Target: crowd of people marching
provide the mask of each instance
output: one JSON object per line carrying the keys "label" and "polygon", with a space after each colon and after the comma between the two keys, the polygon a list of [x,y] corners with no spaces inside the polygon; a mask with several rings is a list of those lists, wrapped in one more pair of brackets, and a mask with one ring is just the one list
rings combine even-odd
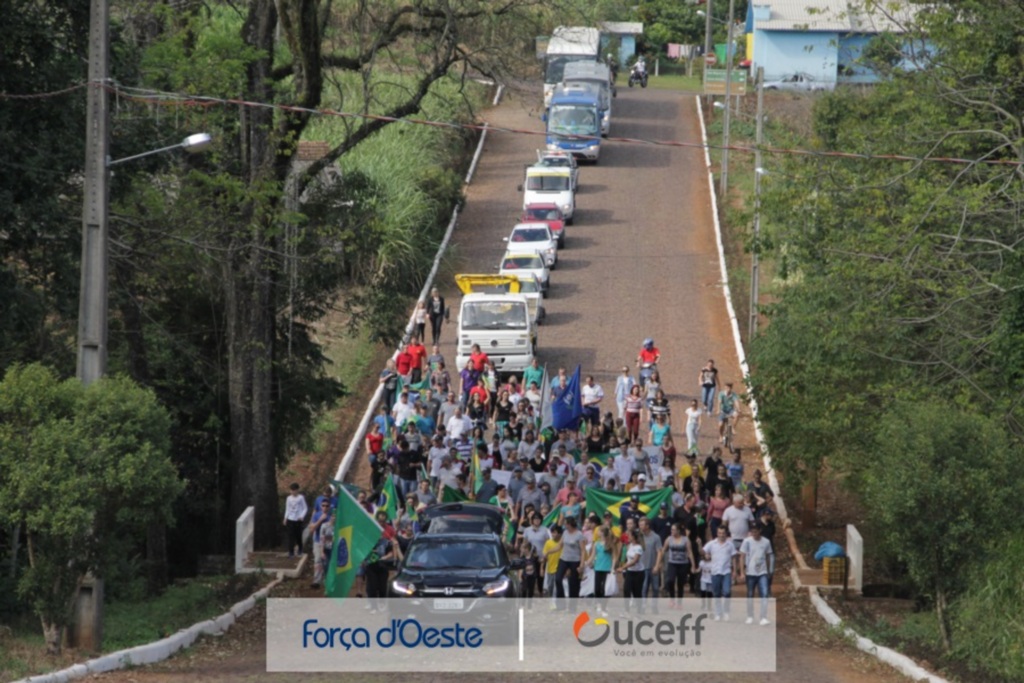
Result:
{"label": "crowd of people marching", "polygon": [[[379,375],[385,397],[365,439],[373,492],[359,492],[358,501],[384,526],[385,534],[363,570],[368,598],[386,596],[388,572],[418,530],[418,514],[429,505],[452,500],[474,500],[499,506],[516,528],[506,536],[510,550],[527,561],[521,577],[528,608],[539,595],[551,599],[552,610],[560,606],[559,598],[595,596],[599,613],[613,594],[628,597],[636,610],[658,609],[656,598],[667,596],[670,610],[685,596],[702,598],[716,619],[729,619],[727,600],[734,580],[746,580],[748,596],[761,595],[760,624],[768,624],[767,603],[774,566],[775,509],[772,492],[759,470],[747,473],[739,449],[726,449],[726,431],[737,420],[740,401],[731,383],[721,383],[712,360],[697,373],[697,395],[676,418],[656,369],[634,376],[629,365],[623,365],[610,398],[591,375],[579,385],[581,416],[578,427],[555,430],[544,404],[554,405],[572,380],[563,368],[547,383],[538,362],[503,383],[489,357],[476,346],[467,364],[453,378],[436,343],[429,352],[415,335]],[[329,489],[316,500],[310,524],[318,548],[315,584],[319,586],[329,553],[331,497]],[[618,509],[587,510],[586,493],[591,487],[620,494]],[[390,482],[401,501],[392,516],[377,508],[380,493]],[[648,339],[636,360],[636,367],[653,368],[661,354]],[[284,523],[299,533],[305,513],[290,496]],[[714,447],[701,452],[702,429],[711,418],[717,420],[716,438]],[[645,509],[643,493],[670,489],[656,509]],[[685,434],[686,448],[677,448],[672,432]],[[748,600],[748,624],[754,621],[753,603]]]}

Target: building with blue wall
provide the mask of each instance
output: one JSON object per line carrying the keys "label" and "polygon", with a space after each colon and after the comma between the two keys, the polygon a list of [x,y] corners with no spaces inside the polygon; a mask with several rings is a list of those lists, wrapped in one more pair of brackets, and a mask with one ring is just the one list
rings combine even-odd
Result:
{"label": "building with blue wall", "polygon": [[619,41],[617,60],[619,65],[630,65],[635,61],[636,49],[636,38],[643,33],[643,24],[639,22],[618,22],[606,21],[599,25],[603,34],[608,37],[617,37]]}
{"label": "building with blue wall", "polygon": [[874,37],[881,33],[903,33],[912,16],[912,7],[905,2],[889,3],[883,6],[863,0],[869,4],[858,4],[857,0],[752,0],[748,6],[746,29],[752,35],[750,60],[752,70],[763,66],[765,81],[777,80],[795,73],[804,73],[831,88],[840,83],[870,83],[878,80],[878,75],[859,62],[862,52]]}

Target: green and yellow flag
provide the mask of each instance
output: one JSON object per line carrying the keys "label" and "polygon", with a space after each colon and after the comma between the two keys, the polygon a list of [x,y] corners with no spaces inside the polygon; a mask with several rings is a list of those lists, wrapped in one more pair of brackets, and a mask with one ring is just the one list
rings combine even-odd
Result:
{"label": "green and yellow flag", "polygon": [[[620,506],[624,503],[630,502],[632,494],[627,492],[611,492],[591,487],[586,490],[586,509],[588,513],[594,513],[602,518],[606,510],[612,513],[614,525],[619,526]],[[640,512],[651,518],[656,517],[661,503],[671,500],[672,488],[661,488],[656,490],[639,493],[639,504]]]}
{"label": "green and yellow flag", "polygon": [[328,597],[347,597],[355,580],[357,570],[379,541],[383,531],[373,518],[353,497],[346,487],[338,487],[338,505],[335,517],[335,532],[329,567],[325,577],[325,592]]}
{"label": "green and yellow flag", "polygon": [[505,526],[504,531],[504,540],[509,545],[513,545],[515,540],[517,527],[516,522],[508,515],[504,515],[504,522]]}
{"label": "green and yellow flag", "polygon": [[543,518],[542,522],[542,526],[549,527],[557,523],[561,513],[562,506],[560,504],[552,508],[548,515]]}
{"label": "green and yellow flag", "polygon": [[473,488],[474,496],[477,494],[482,486],[482,475],[478,452],[475,447],[472,458],[473,476]]}
{"label": "green and yellow flag", "polygon": [[393,477],[387,475],[374,511],[386,510],[388,520],[393,522],[398,516],[398,507],[399,499],[395,487]]}
{"label": "green and yellow flag", "polygon": [[470,497],[459,489],[453,488],[446,485],[442,489],[441,503],[459,502],[470,501]]}

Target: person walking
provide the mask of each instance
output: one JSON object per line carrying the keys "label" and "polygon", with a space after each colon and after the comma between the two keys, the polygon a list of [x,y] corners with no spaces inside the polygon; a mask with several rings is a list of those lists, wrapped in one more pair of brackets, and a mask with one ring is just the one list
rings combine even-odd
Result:
{"label": "person walking", "polygon": [[604,393],[603,389],[600,385],[595,383],[593,376],[588,375],[585,380],[585,383],[581,390],[581,401],[584,419],[592,426],[598,425],[601,419],[600,404],[604,397]]}
{"label": "person walking", "polygon": [[431,289],[431,297],[427,304],[427,314],[430,321],[432,333],[432,343],[437,346],[440,342],[441,331],[443,322],[447,315],[447,311],[444,298],[440,294],[436,287]]}
{"label": "person walking", "polygon": [[[565,597],[564,579],[568,577],[568,597],[572,600],[579,598],[581,581],[584,568],[584,548],[585,538],[583,532],[579,530],[577,518],[571,516],[564,516],[565,527],[558,545],[560,553],[559,560],[556,571],[555,584],[556,596],[561,599]],[[564,605],[559,604],[560,608],[570,610],[572,602]]]}
{"label": "person walking", "polygon": [[613,560],[615,549],[615,545],[608,527],[601,525],[596,530],[596,540],[590,550],[589,563],[594,573],[594,593],[597,612],[603,616],[607,616],[607,600],[605,591],[607,578],[613,567]]}
{"label": "person walking", "polygon": [[666,567],[666,583],[670,599],[669,608],[681,607],[684,596],[684,588],[689,580],[691,568],[696,566],[688,530],[682,523],[672,523],[670,534],[665,541],[658,558],[658,564]]}
{"label": "person walking", "polygon": [[628,544],[625,551],[625,561],[615,571],[623,573],[623,596],[625,600],[625,610],[628,615],[631,603],[634,601],[641,616],[644,612],[642,595],[646,568],[643,562],[644,554],[643,537],[639,529],[633,528],[628,531]]}
{"label": "person walking", "polygon": [[767,539],[762,537],[760,524],[754,524],[750,530],[750,536],[744,539],[740,547],[740,565],[742,574],[746,581],[747,591],[747,624],[752,624],[754,620],[753,596],[756,588],[760,596],[760,626],[770,625],[768,618],[769,580],[770,575],[774,573],[775,558],[771,542]]}
{"label": "person walking", "polygon": [[722,525],[718,527],[716,538],[703,547],[710,557],[714,615],[714,621],[729,620],[729,602],[731,598],[731,589],[733,576],[737,573],[735,559],[738,554],[736,548],[730,540],[727,526]]}
{"label": "person walking", "polygon": [[718,371],[714,363],[713,359],[709,359],[704,367],[700,370],[698,380],[701,390],[701,401],[705,410],[709,415],[713,415],[715,395],[718,387]]}
{"label": "person walking", "polygon": [[622,374],[616,379],[615,394],[615,399],[618,410],[618,419],[624,419],[626,399],[631,392],[633,387],[636,383],[634,379],[630,374],[628,366],[622,366]]}
{"label": "person walking", "polygon": [[660,562],[663,546],[661,538],[652,528],[651,519],[643,515],[639,520],[639,525],[644,545],[643,563],[645,567],[644,583],[642,589],[642,595],[646,605],[650,605],[652,614],[658,614],[658,600],[661,589],[661,572],[662,566]]}
{"label": "person walking", "polygon": [[645,404],[641,392],[639,385],[634,384],[631,388],[629,393],[626,397],[624,407],[625,423],[627,435],[630,442],[634,441],[638,438],[639,434],[641,415]]}
{"label": "person walking", "polygon": [[314,552],[314,576],[311,584],[311,588],[319,588],[323,580],[324,570],[323,556],[324,550],[323,539],[324,535],[322,532],[333,524],[333,517],[331,503],[331,498],[322,498],[313,513],[309,527],[312,537]]}
{"label": "person walking", "polygon": [[288,557],[291,558],[302,554],[302,536],[304,525],[304,521],[309,511],[307,502],[298,483],[293,483],[290,487],[291,494],[287,497],[284,517],[282,525],[286,527],[288,540]]}
{"label": "person walking", "polygon": [[699,453],[699,436],[702,412],[696,399],[694,399],[686,410],[686,415],[687,419],[686,426],[687,448],[688,453]]}

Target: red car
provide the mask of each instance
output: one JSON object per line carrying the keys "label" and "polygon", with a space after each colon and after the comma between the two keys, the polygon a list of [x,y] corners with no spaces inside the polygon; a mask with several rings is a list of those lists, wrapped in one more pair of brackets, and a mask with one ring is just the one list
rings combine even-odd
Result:
{"label": "red car", "polygon": [[531,222],[537,222],[544,223],[548,225],[553,235],[557,236],[559,247],[564,246],[565,240],[565,221],[562,212],[556,204],[552,203],[536,203],[527,205],[520,218],[520,223]]}

